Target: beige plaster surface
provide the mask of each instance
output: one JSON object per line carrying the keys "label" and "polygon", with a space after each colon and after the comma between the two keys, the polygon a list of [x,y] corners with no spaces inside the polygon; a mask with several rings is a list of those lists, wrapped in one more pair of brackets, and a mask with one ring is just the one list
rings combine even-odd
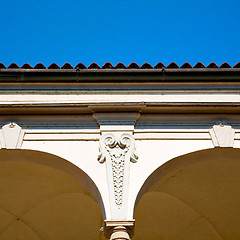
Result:
{"label": "beige plaster surface", "polygon": [[[103,223],[102,216],[98,205],[81,183],[68,173],[55,168],[27,161],[14,161],[13,155],[1,154],[2,150],[0,152],[0,239],[3,240],[55,240],[53,239],[64,240],[91,239],[96,240],[103,238],[103,234],[99,230]],[[7,157],[11,158],[11,161],[6,160]],[[14,156],[18,159],[18,154]]]}
{"label": "beige plaster surface", "polygon": [[155,182],[143,196],[138,205],[135,212],[136,226],[134,239],[165,240],[198,240],[205,239],[217,240],[222,239],[227,240],[240,239],[240,230],[239,226],[240,218],[240,156],[240,150],[228,148],[217,148],[219,149],[206,150],[193,153],[174,159],[172,165],[165,166],[164,173],[159,180]]}

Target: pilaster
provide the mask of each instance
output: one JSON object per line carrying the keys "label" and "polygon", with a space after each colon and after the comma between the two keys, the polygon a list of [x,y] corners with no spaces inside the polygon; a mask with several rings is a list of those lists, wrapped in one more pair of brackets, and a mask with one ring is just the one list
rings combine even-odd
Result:
{"label": "pilaster", "polygon": [[108,187],[109,197],[111,212],[111,219],[123,220],[127,219],[128,204],[129,186],[130,164],[138,162],[138,158],[135,153],[134,125],[136,121],[139,116],[139,113],[98,113],[93,115],[99,124],[100,128],[101,136],[99,144],[99,154],[98,159],[99,163],[106,165],[106,170],[108,181]]}

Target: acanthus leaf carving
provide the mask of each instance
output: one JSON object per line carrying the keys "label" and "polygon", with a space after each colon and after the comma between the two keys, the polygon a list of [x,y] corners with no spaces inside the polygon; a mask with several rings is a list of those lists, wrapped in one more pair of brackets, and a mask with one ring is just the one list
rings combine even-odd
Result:
{"label": "acanthus leaf carving", "polygon": [[118,206],[122,204],[123,194],[124,175],[125,161],[129,158],[131,162],[137,162],[138,158],[134,152],[135,148],[133,136],[127,133],[122,134],[117,138],[113,133],[109,133],[102,136],[100,140],[100,153],[97,160],[101,163],[105,162],[108,155],[111,162],[111,167],[113,184],[115,203]]}

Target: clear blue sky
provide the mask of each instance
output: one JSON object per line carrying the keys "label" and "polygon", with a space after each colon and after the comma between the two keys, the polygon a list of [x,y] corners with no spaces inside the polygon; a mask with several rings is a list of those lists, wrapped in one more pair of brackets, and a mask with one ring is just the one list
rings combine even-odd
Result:
{"label": "clear blue sky", "polygon": [[7,66],[14,61],[20,66],[24,63],[28,63],[33,66],[40,61],[47,66],[54,62],[61,66],[67,61],[74,66],[81,61],[87,66],[93,62],[97,62],[100,66],[109,61],[114,65],[120,61],[127,65],[134,61],[140,65],[147,61],[154,66],[157,62],[162,62],[166,65],[173,61],[180,65],[187,61],[193,65],[199,61],[207,65],[211,62],[221,63],[226,62],[233,65],[240,61],[240,0],[218,0],[198,1],[188,0],[182,1],[172,0],[127,0],[116,1],[80,0],[55,1],[47,0],[38,1],[28,0],[1,0],[0,13],[1,32],[0,37],[0,61]]}

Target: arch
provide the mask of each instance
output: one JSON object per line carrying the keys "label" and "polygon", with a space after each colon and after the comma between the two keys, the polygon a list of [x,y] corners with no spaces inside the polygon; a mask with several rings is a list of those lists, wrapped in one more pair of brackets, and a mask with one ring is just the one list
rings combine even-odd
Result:
{"label": "arch", "polygon": [[224,239],[239,239],[240,233],[236,223],[240,221],[240,212],[239,208],[240,200],[240,149],[228,148],[213,148],[189,153],[175,158],[165,163],[152,173],[146,180],[138,194],[135,205],[135,214],[136,224],[135,239],[137,240],[146,236],[150,239],[215,239],[219,240]]}
{"label": "arch", "polygon": [[48,153],[36,150],[27,150],[13,149],[9,150],[5,149],[0,149],[0,161],[17,161],[30,162],[41,165],[47,166],[67,173],[73,177],[86,188],[87,191],[86,194],[93,198],[98,204],[100,208],[102,215],[105,220],[105,216],[106,217],[104,204],[100,193],[97,187],[90,177],[82,170],[67,160],[53,154]]}
{"label": "arch", "polygon": [[24,239],[28,240],[53,239],[76,239],[81,238],[99,240],[103,238],[99,231],[100,228],[103,224],[103,218],[100,209],[99,203],[103,207],[100,193],[91,179],[79,168],[67,161],[54,155],[38,151],[28,150],[12,150],[0,149],[0,156],[0,238],[4,240],[7,239]]}
{"label": "arch", "polygon": [[196,151],[179,156],[168,161],[162,165],[157,168],[152,174],[148,176],[137,195],[135,202],[134,208],[135,210],[136,206],[143,195],[157,180],[163,177],[169,173],[181,167],[201,161],[206,161],[206,156],[211,156],[212,154],[219,157],[226,155],[227,155],[233,158],[237,158],[240,153],[240,149],[232,148],[210,148],[212,149],[207,149]]}

